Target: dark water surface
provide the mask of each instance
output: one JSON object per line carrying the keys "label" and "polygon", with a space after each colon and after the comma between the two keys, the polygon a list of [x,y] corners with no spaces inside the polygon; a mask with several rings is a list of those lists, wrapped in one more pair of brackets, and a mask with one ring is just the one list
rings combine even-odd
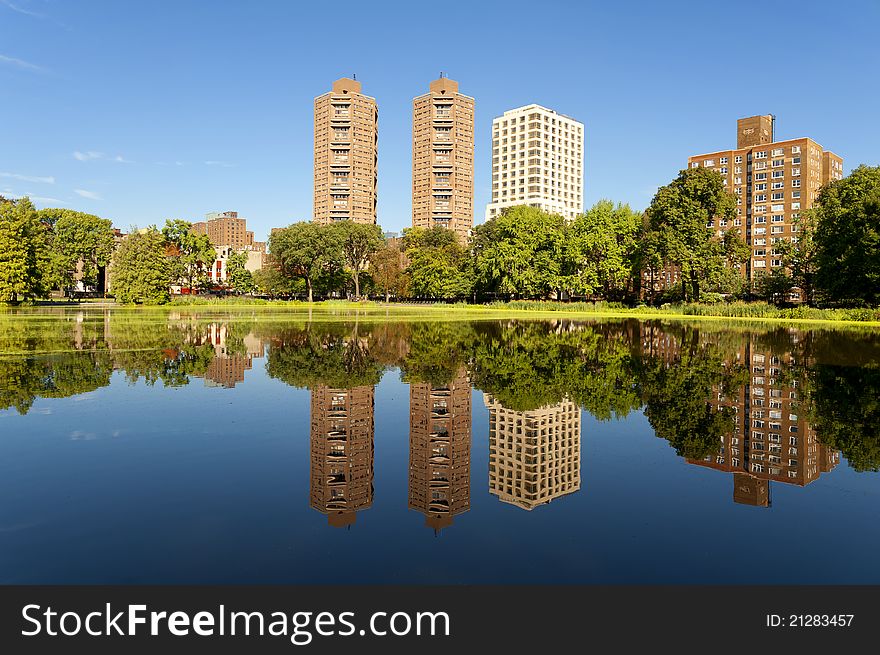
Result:
{"label": "dark water surface", "polygon": [[0,583],[880,583],[880,335],[876,332],[747,327],[742,324],[555,320],[384,322],[365,317],[328,322],[244,314],[95,311],[28,312],[0,317]]}

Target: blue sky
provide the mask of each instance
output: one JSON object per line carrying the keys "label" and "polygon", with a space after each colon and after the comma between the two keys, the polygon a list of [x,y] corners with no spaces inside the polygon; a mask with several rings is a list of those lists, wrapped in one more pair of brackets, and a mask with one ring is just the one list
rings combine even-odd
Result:
{"label": "blue sky", "polygon": [[[117,226],[160,224],[172,216],[197,221],[208,211],[237,210],[261,238],[275,227],[312,216],[312,98],[328,90],[334,79],[354,73],[379,104],[379,222],[385,229],[400,230],[411,222],[411,103],[443,69],[476,99],[475,221],[482,222],[490,184],[489,138],[492,118],[511,108],[535,101],[586,123],[585,204],[607,197],[644,209],[658,186],[674,177],[689,155],[734,146],[737,117],[774,112],[778,138],[809,136],[844,157],[847,171],[860,163],[880,165],[879,0],[828,2],[559,2],[317,2],[220,2],[0,0],[0,195],[33,195],[38,206],[66,206],[111,218]],[[779,26],[777,31],[748,29],[764,20]]]}

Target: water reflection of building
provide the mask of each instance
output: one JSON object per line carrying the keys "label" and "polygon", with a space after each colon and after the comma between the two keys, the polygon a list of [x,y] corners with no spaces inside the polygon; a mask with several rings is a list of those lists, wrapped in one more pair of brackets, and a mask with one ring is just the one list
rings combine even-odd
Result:
{"label": "water reflection of building", "polygon": [[262,357],[264,353],[264,342],[251,333],[244,336],[242,340],[244,352],[230,352],[227,346],[228,326],[224,323],[215,323],[208,326],[207,333],[204,343],[213,345],[215,353],[214,357],[205,370],[204,376],[206,386],[221,386],[227,388],[234,388],[237,383],[244,381],[245,371],[252,369],[252,361],[254,357]]}
{"label": "water reflection of building", "polygon": [[356,512],[371,507],[373,496],[374,413],[374,386],[364,386],[347,389],[336,389],[321,385],[311,390],[310,506],[327,515],[329,524],[336,527],[349,526],[355,522]]}
{"label": "water reflection of building", "polygon": [[410,389],[410,450],[409,473],[409,507],[424,513],[426,524],[436,531],[452,525],[454,516],[467,511],[470,507],[471,392],[466,372],[462,367],[448,385],[438,386],[427,383],[411,384]]}
{"label": "water reflection of building", "polygon": [[765,507],[770,506],[770,481],[805,486],[814,481],[823,473],[832,470],[839,462],[839,452],[828,448],[819,442],[817,434],[801,411],[798,381],[784,379],[784,369],[796,363],[792,353],[774,353],[747,342],[736,355],[737,362],[749,368],[749,381],[734,396],[718,393],[715,399],[718,408],[729,407],[735,411],[735,427],[733,433],[722,437],[718,453],[701,460],[686,460],[690,463],[734,473],[734,502]]}
{"label": "water reflection of building", "polygon": [[489,491],[502,501],[529,510],[580,489],[580,465],[581,417],[579,407],[571,401],[565,400],[557,404],[528,411],[516,411],[505,408],[493,397],[486,395],[485,402],[489,412]]}

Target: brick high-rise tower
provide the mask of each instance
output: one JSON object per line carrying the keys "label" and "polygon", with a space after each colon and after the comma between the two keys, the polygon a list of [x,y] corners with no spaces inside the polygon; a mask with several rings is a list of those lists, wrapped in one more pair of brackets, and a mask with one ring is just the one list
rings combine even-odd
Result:
{"label": "brick high-rise tower", "polygon": [[412,227],[430,228],[438,226],[454,230],[462,242],[467,238],[473,225],[474,135],[474,99],[458,92],[459,85],[456,81],[443,77],[430,83],[428,93],[413,99],[413,194]]}
{"label": "brick high-rise tower", "polygon": [[332,91],[316,98],[314,102],[314,221],[323,224],[344,220],[373,224],[377,223],[377,160],[378,112],[375,99],[361,94],[361,84],[353,79],[341,78],[333,83]]}

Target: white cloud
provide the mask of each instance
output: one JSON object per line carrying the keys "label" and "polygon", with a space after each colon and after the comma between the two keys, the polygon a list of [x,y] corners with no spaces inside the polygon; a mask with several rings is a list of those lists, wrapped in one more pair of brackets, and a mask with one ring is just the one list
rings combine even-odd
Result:
{"label": "white cloud", "polygon": [[25,70],[29,70],[37,72],[43,72],[46,70],[42,67],[20,59],[0,54],[0,64],[8,64]]}
{"label": "white cloud", "polygon": [[104,157],[103,153],[95,151],[88,151],[84,152],[78,151],[73,152],[73,157],[79,161],[87,161],[91,160],[100,159]]}
{"label": "white cloud", "polygon": [[109,156],[102,152],[98,151],[75,151],[72,156],[79,161],[105,160],[120,163],[135,163],[125,158],[121,155]]}
{"label": "white cloud", "polygon": [[66,203],[59,199],[54,198],[31,195],[29,196],[31,201],[42,204],[48,204],[65,205]]}
{"label": "white cloud", "polygon": [[234,165],[228,162],[215,160],[208,160],[203,163],[209,166],[232,167]]}
{"label": "white cloud", "polygon": [[0,172],[0,177],[35,183],[55,184],[55,178],[51,176],[31,176],[5,172]]}
{"label": "white cloud", "polygon": [[13,11],[22,14],[38,18],[44,18],[43,14],[31,11],[14,3],[9,0],[0,0],[0,5],[4,6]]}
{"label": "white cloud", "polygon": [[101,197],[95,192],[79,189],[74,189],[74,193],[80,196],[88,199],[97,200],[101,200]]}

